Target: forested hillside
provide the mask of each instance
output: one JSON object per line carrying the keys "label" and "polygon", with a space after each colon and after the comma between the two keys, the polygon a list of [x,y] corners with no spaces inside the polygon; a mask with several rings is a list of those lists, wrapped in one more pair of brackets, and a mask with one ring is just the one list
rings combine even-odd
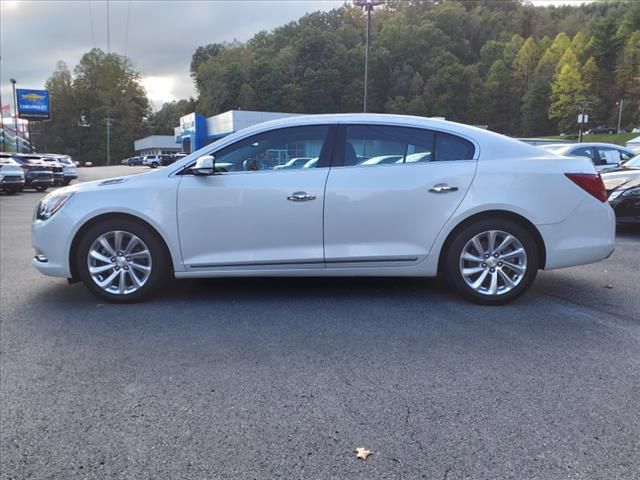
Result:
{"label": "forested hillside", "polygon": [[[640,124],[640,1],[592,3],[578,7],[537,7],[514,0],[438,1],[390,1],[373,13],[370,59],[369,111],[438,116],[465,123],[486,124],[493,130],[513,135],[537,135],[575,131],[579,103],[588,102],[592,123],[617,124],[617,100],[624,99],[623,126],[632,127]],[[210,115],[235,108],[310,113],[362,111],[366,17],[359,8],[348,5],[327,13],[312,13],[270,32],[260,32],[244,44],[212,44],[199,47],[192,58],[191,72],[199,93],[197,108],[200,113]]]}

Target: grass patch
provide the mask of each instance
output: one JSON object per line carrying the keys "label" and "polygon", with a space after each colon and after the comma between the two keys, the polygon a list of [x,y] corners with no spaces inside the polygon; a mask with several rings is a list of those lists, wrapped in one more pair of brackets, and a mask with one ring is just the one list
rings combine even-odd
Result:
{"label": "grass patch", "polygon": [[[590,142],[607,143],[616,144],[621,146],[625,146],[626,142],[636,137],[640,136],[640,133],[628,133],[619,135],[615,134],[603,134],[583,135],[583,142]],[[539,138],[558,140],[577,140],[577,136],[575,139],[571,138],[564,137],[558,136],[549,136],[547,137],[541,137]]]}

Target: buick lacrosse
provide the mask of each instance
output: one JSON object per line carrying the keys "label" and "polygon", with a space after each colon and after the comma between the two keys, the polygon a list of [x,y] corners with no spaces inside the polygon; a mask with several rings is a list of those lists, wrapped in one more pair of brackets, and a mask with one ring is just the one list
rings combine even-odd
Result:
{"label": "buick lacrosse", "polygon": [[167,167],[149,173],[84,183],[60,189],[42,198],[35,211],[32,229],[35,267],[44,274],[83,282],[95,295],[112,302],[134,302],[150,297],[172,275],[178,278],[242,276],[401,276],[428,277],[442,274],[465,298],[480,304],[505,304],[529,289],[539,269],[554,269],[604,260],[614,251],[615,217],[606,199],[604,186],[592,163],[586,158],[560,156],[495,133],[447,121],[415,117],[369,114],[300,116],[268,122],[239,131],[205,147]]}

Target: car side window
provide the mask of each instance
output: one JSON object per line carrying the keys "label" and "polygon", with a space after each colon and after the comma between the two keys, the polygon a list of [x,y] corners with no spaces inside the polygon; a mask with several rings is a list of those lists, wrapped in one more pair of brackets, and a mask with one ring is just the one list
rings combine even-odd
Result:
{"label": "car side window", "polygon": [[595,162],[594,155],[594,149],[590,147],[582,147],[572,151],[571,156],[578,156],[587,157],[593,161]]}
{"label": "car side window", "polygon": [[606,147],[598,147],[599,158],[600,162],[599,163],[600,165],[611,164],[617,164],[623,160],[620,150],[612,148]]}
{"label": "car side window", "polygon": [[308,126],[284,128],[261,133],[236,142],[214,153],[216,169],[217,172],[268,171],[316,168],[329,128],[328,126]]}
{"label": "car side window", "polygon": [[376,125],[351,125],[346,127],[345,145],[343,154],[344,166],[360,166],[397,165],[447,160],[462,160],[473,159],[475,149],[471,143],[456,136],[424,129],[407,127]]}

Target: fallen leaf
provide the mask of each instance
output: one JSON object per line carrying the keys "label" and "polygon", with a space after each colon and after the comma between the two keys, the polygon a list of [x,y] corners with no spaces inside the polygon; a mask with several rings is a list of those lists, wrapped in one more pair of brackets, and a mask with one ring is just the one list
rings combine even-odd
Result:
{"label": "fallen leaf", "polygon": [[356,447],[357,458],[359,459],[366,460],[368,456],[372,454],[372,452],[365,448],[361,447],[357,448]]}

